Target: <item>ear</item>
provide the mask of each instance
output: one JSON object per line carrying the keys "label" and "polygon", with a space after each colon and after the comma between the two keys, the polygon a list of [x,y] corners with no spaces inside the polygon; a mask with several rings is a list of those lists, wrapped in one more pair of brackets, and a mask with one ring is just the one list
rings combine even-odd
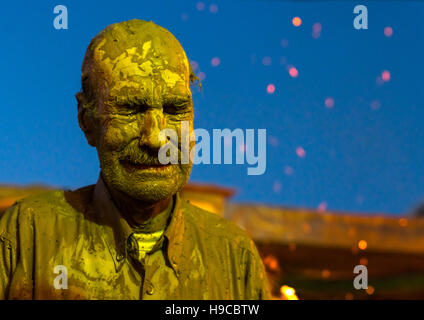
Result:
{"label": "ear", "polygon": [[96,125],[91,111],[89,107],[85,97],[82,92],[78,92],[75,96],[77,100],[78,108],[78,119],[79,125],[81,129],[84,133],[88,143],[92,146],[96,148],[96,138],[95,140]]}

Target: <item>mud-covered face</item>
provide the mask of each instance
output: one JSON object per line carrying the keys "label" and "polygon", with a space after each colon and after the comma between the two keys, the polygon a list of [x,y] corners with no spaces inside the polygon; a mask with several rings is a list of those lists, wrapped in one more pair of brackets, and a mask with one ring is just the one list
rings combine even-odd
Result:
{"label": "mud-covered face", "polygon": [[171,196],[180,190],[186,183],[189,177],[192,163],[162,165],[158,159],[159,148],[166,142],[158,136],[161,130],[167,128],[175,130],[179,138],[179,147],[181,151],[181,121],[188,121],[191,132],[193,128],[193,111],[188,62],[184,51],[176,39],[166,30],[152,23],[146,23],[142,32],[129,32],[126,28],[114,30],[103,38],[93,49],[95,67],[90,70],[95,73],[93,85],[98,96],[97,113],[96,146],[103,176],[108,185],[136,199],[148,202],[156,202]]}

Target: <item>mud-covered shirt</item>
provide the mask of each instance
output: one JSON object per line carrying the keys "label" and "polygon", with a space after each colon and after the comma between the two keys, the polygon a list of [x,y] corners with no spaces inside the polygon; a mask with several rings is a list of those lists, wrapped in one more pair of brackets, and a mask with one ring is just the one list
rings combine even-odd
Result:
{"label": "mud-covered shirt", "polygon": [[170,220],[156,249],[147,253],[142,264],[131,257],[132,247],[131,235],[133,231],[117,210],[101,177],[96,184],[73,191],[53,191],[29,197],[17,202],[0,217],[0,299],[270,299],[269,286],[259,254],[252,240],[235,224],[218,216],[191,205],[176,194]]}

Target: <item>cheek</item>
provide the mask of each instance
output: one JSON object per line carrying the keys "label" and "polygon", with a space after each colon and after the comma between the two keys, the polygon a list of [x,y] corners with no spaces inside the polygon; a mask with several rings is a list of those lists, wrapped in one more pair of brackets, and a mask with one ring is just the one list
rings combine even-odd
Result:
{"label": "cheek", "polygon": [[138,128],[137,121],[132,121],[116,119],[111,119],[103,124],[102,144],[106,149],[111,150],[120,150],[126,146],[130,142],[139,135],[138,132],[139,132]]}

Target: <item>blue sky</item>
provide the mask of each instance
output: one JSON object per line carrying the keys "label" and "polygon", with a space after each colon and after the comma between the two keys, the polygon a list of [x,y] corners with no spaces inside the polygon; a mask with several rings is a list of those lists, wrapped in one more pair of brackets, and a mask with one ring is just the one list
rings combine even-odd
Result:
{"label": "blue sky", "polygon": [[[134,18],[150,20],[170,30],[183,45],[190,60],[196,62],[204,76],[202,93],[193,88],[195,109],[195,128],[267,129],[267,170],[263,176],[247,176],[247,165],[198,165],[193,168],[191,181],[217,184],[237,189],[236,201],[260,202],[269,204],[356,212],[400,214],[408,212],[424,199],[424,136],[422,126],[424,114],[422,82],[424,74],[423,54],[424,16],[424,2],[378,1],[365,2],[368,7],[368,30],[353,29],[353,6],[363,2],[349,1],[130,1],[74,1],[55,1],[3,3],[0,15],[0,28],[2,35],[0,91],[2,96],[0,126],[0,182],[17,184],[40,183],[61,187],[75,188],[96,182],[99,170],[96,150],[88,146],[78,126],[74,94],[80,89],[80,68],[86,48],[91,38],[109,24]],[[58,3],[68,7],[68,30],[53,29],[53,9]],[[384,70],[390,73],[389,81],[378,80]],[[297,16],[303,21],[299,27],[293,26],[292,19]],[[288,69],[294,67],[299,72],[297,77],[290,76]],[[312,36],[313,25],[323,28],[316,36]],[[385,27],[391,27],[393,31],[391,38],[384,34]],[[275,85],[275,93],[267,93],[268,84]],[[212,58],[219,58],[219,66],[211,65]]]}

